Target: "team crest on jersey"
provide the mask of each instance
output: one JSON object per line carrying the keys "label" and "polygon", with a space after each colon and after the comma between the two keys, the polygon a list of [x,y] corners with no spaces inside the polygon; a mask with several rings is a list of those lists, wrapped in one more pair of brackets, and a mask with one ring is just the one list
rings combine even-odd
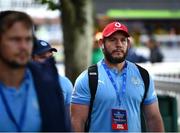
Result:
{"label": "team crest on jersey", "polygon": [[131,77],[131,82],[135,85],[140,85],[141,84],[141,80],[137,77],[133,77],[135,76]]}

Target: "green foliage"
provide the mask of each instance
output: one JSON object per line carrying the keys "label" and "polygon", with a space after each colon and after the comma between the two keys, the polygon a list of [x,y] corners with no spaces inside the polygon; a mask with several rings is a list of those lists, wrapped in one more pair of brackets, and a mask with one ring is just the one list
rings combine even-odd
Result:
{"label": "green foliage", "polygon": [[56,3],[52,0],[36,0],[36,1],[41,3],[42,4],[48,4],[48,8],[52,10],[60,9],[60,4],[58,3]]}

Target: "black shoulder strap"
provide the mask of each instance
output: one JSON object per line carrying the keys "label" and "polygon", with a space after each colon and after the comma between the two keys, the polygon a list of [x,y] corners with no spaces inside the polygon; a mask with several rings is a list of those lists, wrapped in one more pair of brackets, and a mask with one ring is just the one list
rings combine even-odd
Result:
{"label": "black shoulder strap", "polygon": [[144,123],[145,123],[144,116],[143,118],[143,113],[142,109],[145,98],[146,98],[149,86],[149,82],[150,80],[148,71],[140,66],[136,64],[135,64],[137,67],[140,73],[144,83],[145,88],[145,92],[143,98],[141,102],[140,109],[141,107],[141,131],[144,132],[146,131],[146,127]]}
{"label": "black shoulder strap", "polygon": [[[89,67],[88,70],[89,85],[91,96],[89,110],[88,118],[86,122],[85,129],[86,132],[90,131],[89,130],[91,119],[91,115],[93,104],[95,97],[96,92],[98,83],[98,70],[97,65],[93,65]],[[147,95],[148,90],[149,86],[149,75],[148,71],[143,68],[140,66],[136,64],[135,64],[137,67],[140,73],[144,83],[145,87],[145,91],[141,104],[141,109],[143,104],[143,103]]]}
{"label": "black shoulder strap", "polygon": [[144,83],[145,88],[145,92],[141,103],[141,108],[142,106],[142,105],[147,95],[148,90],[149,86],[149,74],[147,70],[140,66],[136,64],[137,67],[140,73]]}
{"label": "black shoulder strap", "polygon": [[88,118],[86,122],[85,129],[86,132],[90,131],[89,130],[91,119],[91,115],[93,104],[95,97],[96,92],[98,83],[98,69],[96,64],[91,66],[88,68],[89,87],[91,95],[90,104],[89,109]]}

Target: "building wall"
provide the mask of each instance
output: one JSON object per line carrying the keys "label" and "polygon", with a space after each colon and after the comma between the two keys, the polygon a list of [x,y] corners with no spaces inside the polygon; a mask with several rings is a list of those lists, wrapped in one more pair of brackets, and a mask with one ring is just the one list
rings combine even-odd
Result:
{"label": "building wall", "polygon": [[180,0],[93,0],[94,2],[95,9],[98,14],[104,14],[110,9],[162,9],[175,10],[179,9],[180,5]]}

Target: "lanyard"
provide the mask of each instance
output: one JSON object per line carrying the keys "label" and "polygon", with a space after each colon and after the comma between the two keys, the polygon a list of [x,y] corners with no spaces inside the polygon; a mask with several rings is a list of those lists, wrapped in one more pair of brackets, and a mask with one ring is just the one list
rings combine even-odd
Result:
{"label": "lanyard", "polygon": [[17,122],[12,112],[12,110],[11,110],[7,100],[1,86],[0,87],[1,87],[0,90],[0,94],[2,98],[2,102],[3,102],[7,113],[10,119],[14,124],[16,126],[17,132],[21,132],[22,130],[23,125],[25,120],[25,114],[27,109],[28,95],[28,89],[29,85],[27,82],[26,85],[25,90],[26,88],[25,96],[25,100],[24,100],[22,108],[20,114],[20,118],[19,122]]}
{"label": "lanyard", "polygon": [[[121,105],[120,93],[118,92],[118,88],[113,78],[112,79],[112,75],[111,75],[107,65],[106,65],[104,61],[102,62],[104,63],[102,63],[105,70],[113,86],[115,90],[116,94],[119,104],[120,107]],[[122,95],[124,95],[126,90],[126,84],[127,70],[127,63],[125,62],[124,68],[123,66],[125,72],[122,74],[123,78],[122,89]]]}

